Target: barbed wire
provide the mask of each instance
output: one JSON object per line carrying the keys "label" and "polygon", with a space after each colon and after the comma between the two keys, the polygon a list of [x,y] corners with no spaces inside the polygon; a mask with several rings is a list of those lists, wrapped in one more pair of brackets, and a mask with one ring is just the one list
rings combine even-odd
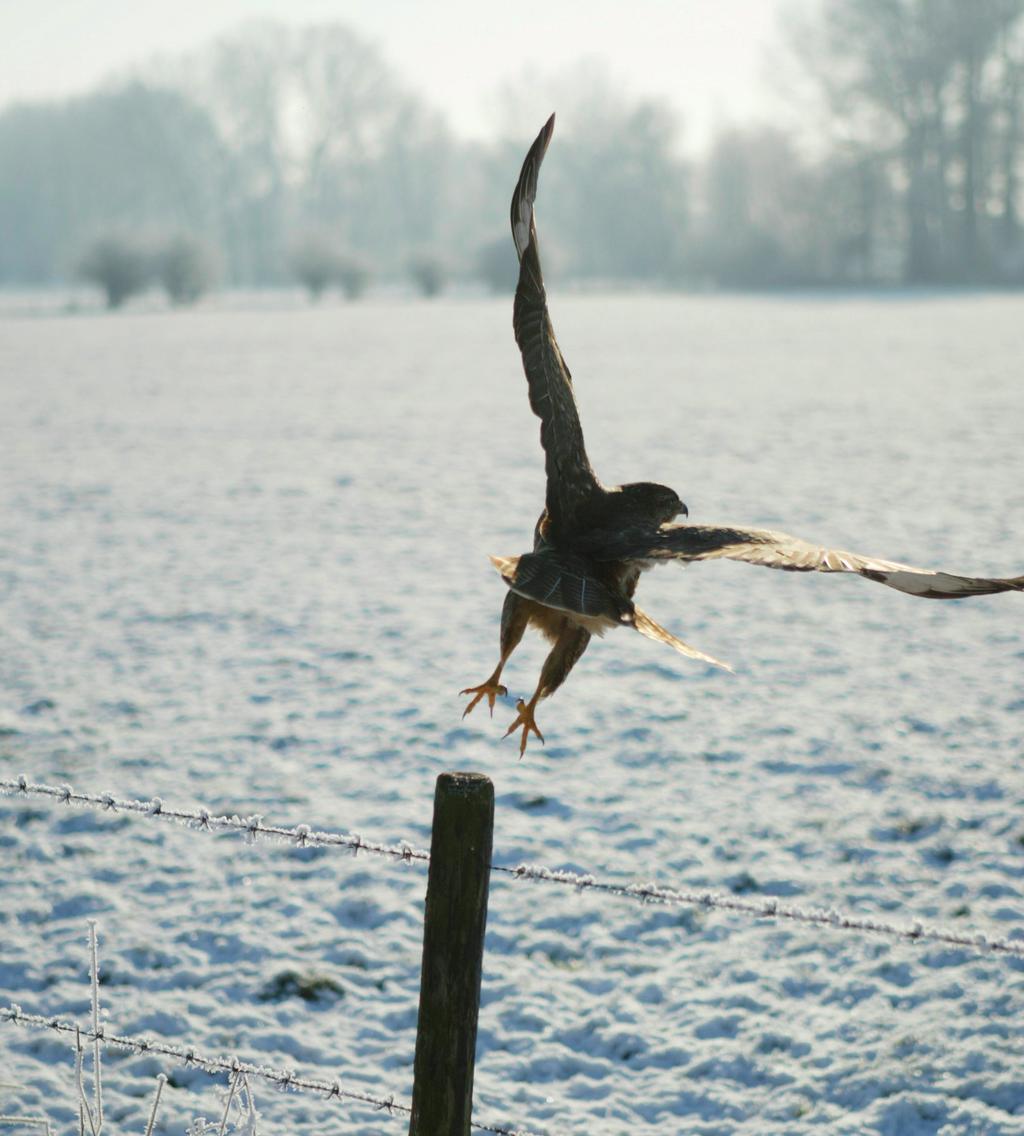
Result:
{"label": "barbed wire", "polygon": [[[911,942],[927,942],[1024,959],[1024,940],[989,936],[982,932],[964,933],[951,931],[916,920],[905,927],[872,917],[855,916],[833,908],[800,907],[769,897],[756,901],[710,890],[680,889],[650,884],[622,884],[598,880],[595,876],[523,863],[512,867],[492,863],[490,871],[515,879],[541,882],[646,902],[721,910],[768,919],[786,920],[838,930],[881,935]],[[291,828],[264,824],[262,817],[214,816],[207,809],[189,810],[165,807],[159,797],[149,801],[117,799],[111,793],[91,794],[76,792],[66,785],[58,787],[33,784],[23,775],[13,780],[0,779],[0,792],[49,797],[65,803],[113,811],[128,811],[154,819],[173,820],[200,831],[230,830],[242,833],[252,842],[262,834],[303,846],[314,845],[343,847],[385,856],[391,859],[429,863],[430,853],[405,843],[389,845],[363,840],[362,836],[313,830],[308,824]]]}
{"label": "barbed wire", "polygon": [[[93,1029],[55,1017],[25,1013],[18,1004],[12,1003],[0,1009],[0,1021],[74,1035],[86,1040],[93,1040],[105,1046],[142,1055],[156,1055],[170,1058],[187,1066],[192,1066],[212,1074],[225,1072],[261,1078],[284,1090],[306,1091],[321,1094],[327,1099],[343,1099],[366,1105],[389,1114],[412,1115],[412,1106],[396,1101],[393,1095],[383,1098],[358,1090],[343,1088],[340,1082],[301,1075],[292,1070],[282,1070],[250,1062],[243,1062],[236,1057],[210,1056],[198,1052],[192,1047],[182,1047],[144,1037],[136,1037],[109,1033],[103,1028]],[[526,1130],[485,1124],[474,1119],[471,1123],[473,1128],[500,1136],[537,1136]]]}
{"label": "barbed wire", "polygon": [[[159,796],[148,799],[121,799],[108,792],[93,794],[75,792],[69,785],[54,786],[29,783],[23,774],[16,779],[0,779],[0,792],[49,796],[63,803],[97,807],[105,811],[129,811],[139,814],[178,822],[189,827],[211,831],[233,831],[243,833],[252,841],[258,836],[266,836],[302,846],[337,846],[350,848],[354,854],[365,851],[395,859],[429,862],[429,851],[417,849],[405,842],[389,845],[366,841],[357,833],[343,834],[312,829],[309,825],[298,825],[291,828],[264,824],[262,813],[244,817],[237,815],[216,815],[204,808],[193,810],[166,807]],[[978,855],[1019,857],[1024,860],[1024,835],[1016,837],[1017,845],[1002,849],[970,849]]]}
{"label": "barbed wire", "polygon": [[348,848],[355,854],[366,852],[398,860],[429,862],[429,852],[404,842],[390,845],[367,841],[355,833],[345,834],[316,830],[304,823],[291,828],[265,824],[261,813],[244,817],[237,815],[215,815],[205,808],[190,810],[165,806],[161,798],[155,796],[149,800],[121,799],[108,792],[96,794],[75,792],[69,785],[54,786],[29,783],[24,775],[12,780],[0,779],[0,792],[49,797],[65,804],[87,806],[111,812],[131,812],[152,818],[176,822],[197,830],[210,831],[232,831],[244,834],[251,843],[262,836],[286,841],[300,847],[327,846]]}
{"label": "barbed wire", "polygon": [[901,926],[870,917],[853,916],[836,909],[806,908],[780,902],[770,897],[759,901],[740,898],[711,890],[689,890],[664,887],[652,883],[623,885],[599,881],[594,876],[521,863],[514,867],[492,865],[492,870],[520,879],[534,880],[571,887],[579,892],[588,890],[651,902],[679,906],[692,906],[738,912],[764,918],[787,920],[845,930],[878,934],[915,942],[926,941],[1008,955],[1024,959],[1024,940],[991,937],[981,933],[961,934],[915,921],[908,926]]}

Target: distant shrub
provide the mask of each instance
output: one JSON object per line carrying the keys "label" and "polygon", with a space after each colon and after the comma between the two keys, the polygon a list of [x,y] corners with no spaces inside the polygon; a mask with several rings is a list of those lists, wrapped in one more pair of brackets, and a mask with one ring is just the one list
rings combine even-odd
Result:
{"label": "distant shrub", "polygon": [[290,265],[293,273],[306,289],[312,301],[317,301],[326,289],[334,283],[338,286],[348,300],[358,299],[365,291],[370,279],[369,267],[355,255],[343,251],[327,236],[310,232],[293,245],[290,256]]}
{"label": "distant shrub", "polygon": [[488,242],[480,247],[477,254],[477,274],[492,291],[498,293],[510,293],[514,291],[518,277],[518,264],[511,236],[505,236]]}
{"label": "distant shrub", "polygon": [[367,288],[371,274],[367,265],[357,257],[351,254],[343,253],[337,253],[334,276],[347,300],[355,300],[360,298]]}
{"label": "distant shrub", "polygon": [[205,244],[196,238],[185,234],[179,234],[169,238],[157,251],[154,258],[155,271],[158,279],[173,304],[178,305],[192,304],[212,286],[215,276],[213,255]]}
{"label": "distant shrub", "polygon": [[430,298],[439,294],[447,282],[447,272],[443,261],[439,255],[429,252],[421,252],[410,259],[408,267],[410,275],[419,292],[425,297]]}
{"label": "distant shrub", "polygon": [[293,274],[306,289],[312,301],[316,302],[333,279],[337,256],[335,250],[325,241],[311,235],[305,237],[293,246],[290,255],[290,267]]}
{"label": "distant shrub", "polygon": [[99,286],[105,292],[108,309],[119,308],[129,297],[145,289],[151,278],[152,265],[149,253],[140,245],[123,236],[109,234],[99,238],[87,249],[78,266],[79,274],[85,279]]}

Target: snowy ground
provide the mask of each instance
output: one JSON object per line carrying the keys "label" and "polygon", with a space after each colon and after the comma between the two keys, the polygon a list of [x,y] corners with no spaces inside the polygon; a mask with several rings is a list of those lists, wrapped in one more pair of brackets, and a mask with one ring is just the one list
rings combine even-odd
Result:
{"label": "snowy ground", "polygon": [[[594,645],[538,719],[548,739],[520,761],[502,736],[514,703],[462,720],[458,688],[483,680],[495,662],[502,586],[485,555],[526,550],[543,493],[541,456],[504,302],[379,303],[348,307],[7,319],[0,323],[0,775],[59,783],[427,845],[434,777],[448,767],[481,770],[497,787],[495,859],[593,872],[607,879],[698,886],[1024,939],[1024,596],[926,604],[858,579],[801,577],[726,563],[658,570],[642,581],[640,603],[672,630],[737,667],[736,677],[703,668],[624,630]],[[498,880],[492,886],[477,1071],[476,1115],[548,1135],[1024,1134],[1024,964],[1009,959]],[[592,459],[606,482],[652,478],[677,488],[695,520],[769,525],[864,552],[973,573],[1024,572],[1020,299],[971,295],[940,299],[553,298],[556,327],[575,377]],[[415,866],[198,834],[141,819],[0,799],[0,1005],[88,1019],[86,920],[99,920],[108,1027],[331,1078],[372,1094],[410,1098],[425,871]],[[0,1113],[46,1114],[61,1133],[74,1131],[72,1052],[60,1038],[0,1024]],[[107,1056],[108,1133],[142,1133],[156,1073],[170,1073],[159,1133],[220,1112],[215,1080],[150,1057]],[[266,1133],[396,1134],[401,1118],[256,1085]],[[512,696],[532,691],[544,646],[527,642],[506,672]],[[321,1001],[297,997],[293,971],[327,980]]]}

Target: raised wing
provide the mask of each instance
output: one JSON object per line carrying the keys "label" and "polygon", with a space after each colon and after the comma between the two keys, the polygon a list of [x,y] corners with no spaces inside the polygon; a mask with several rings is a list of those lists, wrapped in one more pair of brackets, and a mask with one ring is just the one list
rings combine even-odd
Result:
{"label": "raised wing", "polygon": [[636,534],[615,551],[624,558],[697,560],[730,559],[781,570],[838,573],[854,573],[914,596],[936,599],[955,599],[1014,590],[1024,591],[1024,576],[1004,579],[964,576],[911,566],[824,547],[781,532],[759,529],[704,526],[685,524],[667,524],[645,538]]}
{"label": "raised wing", "polygon": [[571,524],[581,505],[600,489],[588,459],[570,374],[558,346],[548,312],[533,210],[540,167],[555,126],[552,114],[528,152],[511,203],[512,233],[520,263],[520,273],[514,301],[513,324],[516,341],[521,351],[532,410],[541,421],[541,443],[544,450],[547,482],[546,507],[556,529]]}

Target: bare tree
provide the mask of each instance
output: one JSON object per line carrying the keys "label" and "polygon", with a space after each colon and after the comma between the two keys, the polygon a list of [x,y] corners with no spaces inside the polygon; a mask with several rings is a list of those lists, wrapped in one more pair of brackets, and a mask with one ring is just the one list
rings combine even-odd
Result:
{"label": "bare tree", "polygon": [[[813,19],[796,30],[793,37],[798,53],[826,96],[846,138],[881,158],[890,155],[897,161],[902,190],[906,247],[905,277],[917,281],[956,277],[978,278],[986,274],[986,255],[979,225],[986,216],[994,170],[992,139],[998,105],[1006,106],[1006,87],[1013,69],[999,64],[1000,44],[1004,54],[1024,11],[1022,0],[904,0],[826,0]],[[1012,138],[1018,98],[1014,94],[1004,116]],[[1004,180],[1015,180],[1016,146],[1014,142],[1008,170],[1004,167]]]}
{"label": "bare tree", "polygon": [[288,262],[286,233],[297,228],[330,229],[347,249],[396,273],[404,269],[410,248],[435,241],[449,183],[446,168],[451,145],[443,120],[406,89],[374,45],[340,23],[299,28],[271,22],[250,23],[172,70],[178,82],[206,107],[217,124],[231,159],[231,174],[224,184],[224,222],[233,274],[239,280],[273,280]]}
{"label": "bare tree", "polygon": [[814,283],[825,276],[828,240],[820,206],[821,171],[802,161],[788,136],[770,127],[725,130],[715,138],[701,179],[703,206],[691,245],[690,269],[727,286],[764,287]]}
{"label": "bare tree", "polygon": [[229,277],[236,283],[266,283],[281,280],[285,262],[289,168],[286,121],[288,76],[290,65],[290,42],[288,30],[268,22],[253,22],[224,37],[199,54],[176,61],[169,67],[169,77],[198,100],[214,121],[228,159],[220,194],[221,220]]}
{"label": "bare tree", "polygon": [[296,33],[291,55],[295,92],[306,112],[302,143],[295,152],[298,173],[296,208],[307,223],[332,227],[347,246],[394,270],[402,269],[410,248],[436,240],[445,187],[445,168],[450,146],[447,130],[439,118],[408,93],[375,48],[344,26],[311,27]]}

